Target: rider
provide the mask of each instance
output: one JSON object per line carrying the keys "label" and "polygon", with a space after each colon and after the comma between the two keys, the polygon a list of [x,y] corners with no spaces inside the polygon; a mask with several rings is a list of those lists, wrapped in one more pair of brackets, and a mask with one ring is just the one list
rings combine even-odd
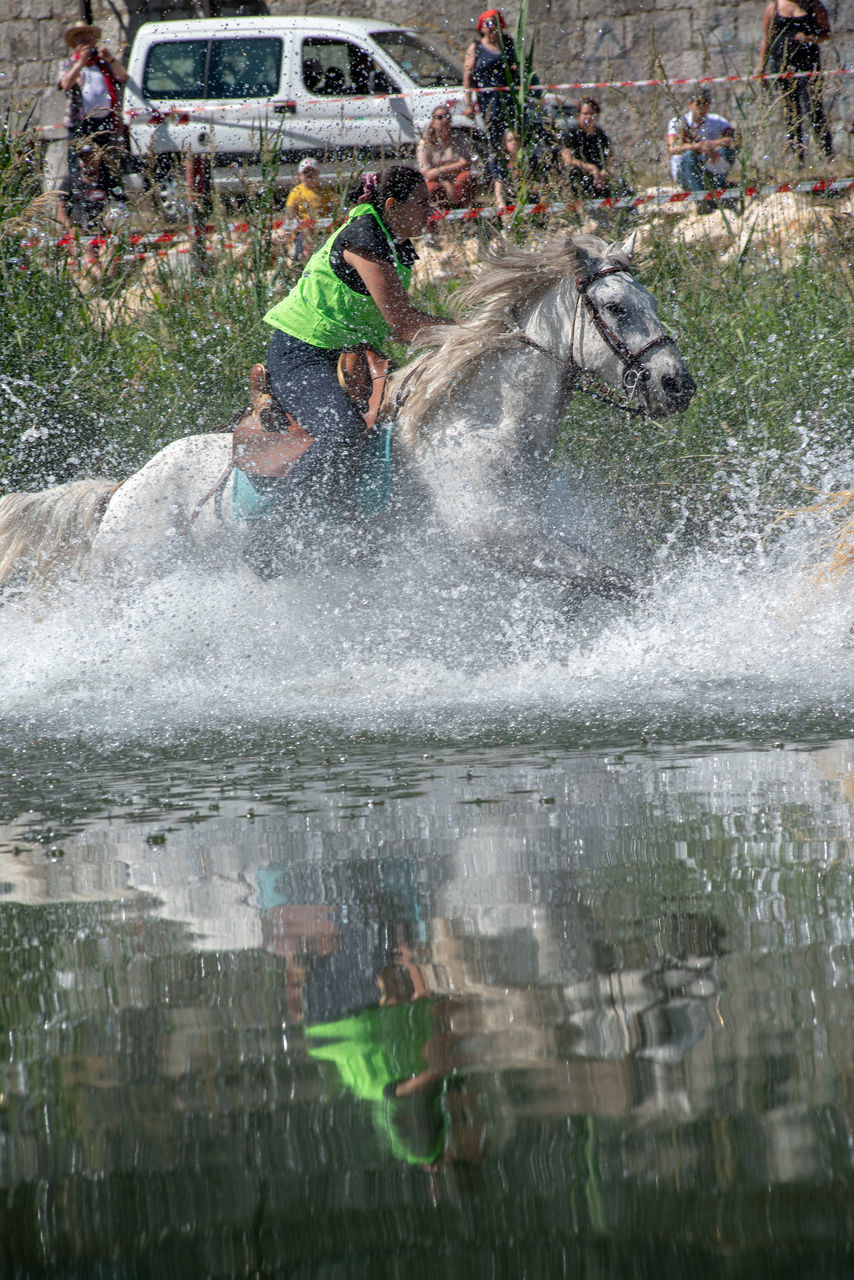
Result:
{"label": "rider", "polygon": [[337,361],[342,352],[364,343],[379,349],[390,335],[408,344],[425,328],[450,323],[415,307],[405,294],[417,256],[410,240],[424,229],[432,210],[427,187],[419,171],[397,164],[364,178],[350,195],[358,200],[343,227],[336,229],[310,259],[295,287],[263,317],[275,331],[268,348],[267,371],[269,388],[280,409],[291,415],[314,440],[283,481],[252,482],[269,493],[271,485],[281,494],[285,485],[289,498],[319,495],[332,501],[341,496],[356,450],[364,438],[365,422],[355,404],[337,383]]}

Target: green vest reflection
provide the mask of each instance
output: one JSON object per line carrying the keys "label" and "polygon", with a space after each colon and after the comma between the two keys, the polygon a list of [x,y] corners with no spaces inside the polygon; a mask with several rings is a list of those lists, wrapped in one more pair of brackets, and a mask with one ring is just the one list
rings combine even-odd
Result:
{"label": "green vest reflection", "polygon": [[431,1066],[427,1047],[436,1034],[435,1000],[425,996],[403,1003],[388,1003],[370,1007],[344,1019],[305,1027],[310,1057],[334,1063],[341,1081],[354,1095],[372,1105],[377,1128],[396,1156],[413,1164],[432,1164],[441,1158],[444,1149],[447,1120],[442,1100],[446,1079]]}

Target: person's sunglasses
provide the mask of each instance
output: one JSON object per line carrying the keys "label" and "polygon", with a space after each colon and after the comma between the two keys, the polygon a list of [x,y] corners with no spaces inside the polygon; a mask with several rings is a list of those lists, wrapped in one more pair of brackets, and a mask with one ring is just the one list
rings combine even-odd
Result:
{"label": "person's sunglasses", "polygon": [[433,119],[435,120],[450,119],[451,117],[450,113],[445,112],[434,114]]}

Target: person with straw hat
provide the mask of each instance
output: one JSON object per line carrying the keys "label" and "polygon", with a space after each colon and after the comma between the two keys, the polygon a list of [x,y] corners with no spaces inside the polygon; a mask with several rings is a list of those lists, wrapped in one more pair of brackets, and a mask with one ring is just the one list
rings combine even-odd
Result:
{"label": "person with straw hat", "polygon": [[81,20],[74,23],[66,30],[64,39],[72,54],[61,65],[57,87],[68,95],[68,103],[64,121],[70,135],[69,168],[74,169],[80,140],[86,138],[103,150],[111,171],[117,179],[124,139],[120,114],[120,85],[128,79],[128,73],[122,63],[104,44],[100,44],[101,28]]}

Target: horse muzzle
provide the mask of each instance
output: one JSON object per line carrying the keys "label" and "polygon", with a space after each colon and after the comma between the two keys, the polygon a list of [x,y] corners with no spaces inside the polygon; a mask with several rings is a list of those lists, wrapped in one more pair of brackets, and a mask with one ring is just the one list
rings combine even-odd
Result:
{"label": "horse muzzle", "polygon": [[[696,390],[696,384],[673,347],[652,352],[649,361],[625,370],[624,385],[628,393],[635,396],[651,416],[665,417],[685,412]],[[634,391],[631,384],[634,377]]]}

